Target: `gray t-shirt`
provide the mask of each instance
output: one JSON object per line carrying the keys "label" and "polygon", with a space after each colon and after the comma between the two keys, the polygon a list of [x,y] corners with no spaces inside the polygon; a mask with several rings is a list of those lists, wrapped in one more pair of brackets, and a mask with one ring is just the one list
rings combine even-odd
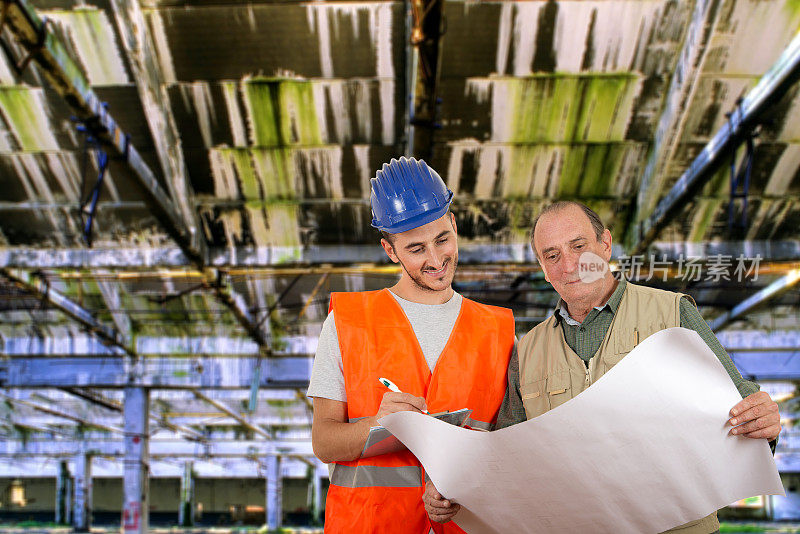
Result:
{"label": "gray t-shirt", "polygon": [[[447,303],[433,305],[416,303],[401,298],[389,291],[400,305],[409,321],[418,341],[429,368],[433,370],[440,355],[443,351],[458,317],[463,299],[456,291]],[[331,311],[324,322],[320,335],[307,395],[311,397],[320,397],[343,402],[347,402],[343,371],[342,358],[333,313]]]}

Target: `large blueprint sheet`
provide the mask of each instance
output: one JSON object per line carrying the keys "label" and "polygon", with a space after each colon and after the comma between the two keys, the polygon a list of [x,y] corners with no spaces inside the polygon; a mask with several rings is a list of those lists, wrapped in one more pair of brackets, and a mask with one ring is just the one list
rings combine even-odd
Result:
{"label": "large blueprint sheet", "polygon": [[695,331],[673,327],[650,336],[586,391],[566,403],[530,421],[488,434],[455,427],[418,413],[400,412],[383,417],[380,421],[416,455],[441,493],[463,506],[455,520],[467,533],[609,532],[656,533],[702,517],[734,501],[754,495],[784,493],[767,441],[727,435],[728,412],[742,398],[721,364]]}

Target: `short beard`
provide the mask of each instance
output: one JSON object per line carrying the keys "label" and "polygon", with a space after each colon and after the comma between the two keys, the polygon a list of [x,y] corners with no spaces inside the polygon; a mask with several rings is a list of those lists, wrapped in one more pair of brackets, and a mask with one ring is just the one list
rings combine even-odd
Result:
{"label": "short beard", "polygon": [[[418,289],[425,291],[432,292],[436,292],[441,290],[434,289],[423,282],[421,274],[419,277],[412,276],[405,267],[402,261],[399,261],[403,269]],[[455,276],[455,272],[458,264],[458,257],[457,253],[449,260],[453,262],[453,277]],[[452,286],[452,278],[450,284]]]}

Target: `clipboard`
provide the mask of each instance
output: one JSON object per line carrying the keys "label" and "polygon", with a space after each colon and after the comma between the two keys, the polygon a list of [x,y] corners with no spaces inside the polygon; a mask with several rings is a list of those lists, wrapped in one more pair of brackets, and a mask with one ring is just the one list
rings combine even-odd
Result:
{"label": "clipboard", "polygon": [[[381,426],[371,427],[365,444],[360,457],[365,458],[407,449],[400,441],[385,428]],[[434,414],[430,414],[430,416],[450,424],[457,426],[462,427],[473,410],[464,408],[454,411],[447,411]]]}

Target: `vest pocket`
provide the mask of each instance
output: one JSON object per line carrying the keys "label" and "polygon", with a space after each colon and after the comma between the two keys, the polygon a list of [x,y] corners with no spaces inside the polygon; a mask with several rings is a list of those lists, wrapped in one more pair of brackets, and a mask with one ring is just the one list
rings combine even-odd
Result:
{"label": "vest pocket", "polygon": [[529,419],[536,417],[562,404],[573,397],[570,373],[569,371],[563,371],[554,373],[545,378],[521,384],[520,389],[521,396],[528,420]]}
{"label": "vest pocket", "polygon": [[626,354],[652,334],[668,327],[664,322],[657,322],[653,323],[641,323],[634,327],[623,327],[615,328],[616,332],[612,332],[616,338],[615,349],[615,354]]}
{"label": "vest pocket", "polygon": [[550,410],[555,408],[572,398],[571,385],[571,378],[568,370],[563,372],[555,373],[548,377],[547,382],[546,391],[548,398]]}
{"label": "vest pocket", "polygon": [[521,398],[525,409],[527,418],[531,419],[548,411],[549,405],[546,392],[545,393],[546,379],[540,379],[520,385]]}
{"label": "vest pocket", "polygon": [[638,343],[642,341],[641,337],[643,332],[640,332],[638,329],[632,328],[619,327],[617,332],[611,332],[615,334],[616,340],[614,354],[617,363],[621,358],[632,350]]}

